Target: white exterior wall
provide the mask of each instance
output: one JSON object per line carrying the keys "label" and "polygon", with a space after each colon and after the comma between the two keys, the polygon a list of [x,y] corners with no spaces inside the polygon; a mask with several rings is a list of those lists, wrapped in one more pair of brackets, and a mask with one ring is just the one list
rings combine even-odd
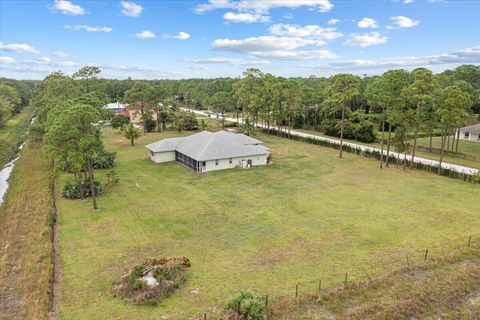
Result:
{"label": "white exterior wall", "polygon": [[478,133],[474,133],[470,132],[468,137],[465,137],[465,133],[466,132],[462,131],[460,133],[460,140],[470,141],[475,142],[480,142],[480,134]]}
{"label": "white exterior wall", "polygon": [[243,157],[232,158],[232,163],[230,164],[228,159],[218,159],[218,165],[216,165],[216,161],[212,160],[206,161],[206,170],[202,172],[205,172],[219,170],[234,168],[244,159],[245,165],[249,159],[252,160],[252,166],[267,165],[267,154],[263,155],[259,155]]}
{"label": "white exterior wall", "polygon": [[149,153],[149,159],[156,163],[160,163],[164,162],[175,161],[175,151],[162,152],[154,153],[152,157],[152,154],[150,150]]}

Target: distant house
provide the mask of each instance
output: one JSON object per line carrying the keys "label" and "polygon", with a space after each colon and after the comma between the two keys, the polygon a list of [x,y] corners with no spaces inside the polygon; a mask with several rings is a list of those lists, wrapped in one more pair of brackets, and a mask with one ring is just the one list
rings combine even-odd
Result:
{"label": "distant house", "polygon": [[123,104],[118,102],[113,102],[115,103],[109,103],[103,106],[104,109],[108,109],[113,111],[116,113],[120,113],[128,106],[127,104]]}
{"label": "distant house", "polygon": [[270,150],[262,144],[263,142],[248,136],[225,131],[219,131],[214,133],[207,131],[203,131],[186,137],[170,138],[164,139],[146,146],[148,150],[150,159],[157,163],[172,161],[176,161],[197,172],[205,172],[232,168],[237,167],[248,167],[268,164],[269,158]]}
{"label": "distant house", "polygon": [[[141,109],[142,109],[142,107],[141,103],[136,103],[125,108],[126,113],[127,112],[131,122],[136,123],[141,123],[143,122]],[[153,107],[149,105],[145,105],[144,108],[144,112],[151,112],[152,118],[152,119],[156,121],[157,119],[157,115],[154,111]]]}
{"label": "distant house", "polygon": [[480,142],[480,124],[475,124],[477,125],[473,125],[460,128],[460,139],[463,140],[471,141],[476,142]]}

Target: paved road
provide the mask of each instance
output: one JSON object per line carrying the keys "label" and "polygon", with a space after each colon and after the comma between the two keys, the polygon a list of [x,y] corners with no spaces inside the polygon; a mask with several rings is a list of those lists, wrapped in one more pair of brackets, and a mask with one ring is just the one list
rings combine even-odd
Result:
{"label": "paved road", "polygon": [[[447,169],[453,170],[457,172],[472,175],[479,174],[480,170],[473,168],[455,164],[444,162],[442,164],[442,168]],[[334,144],[340,144],[340,141],[336,139],[320,136],[301,132],[293,130],[291,130],[290,133],[292,135],[314,139],[322,141],[327,141]],[[343,144],[350,147],[355,148],[366,151],[371,151],[381,152],[381,149],[360,144],[353,143],[344,141]],[[417,156],[414,158],[414,162],[439,167],[439,161],[418,157]],[[398,159],[403,160],[404,154],[390,151],[389,155]],[[186,111],[190,111],[200,115],[206,116],[205,112],[197,110],[181,108]],[[238,121],[234,118],[225,117],[226,121],[234,122]],[[260,128],[265,128],[267,126],[260,124],[255,125]],[[408,155],[406,157],[408,161],[411,161],[412,156]],[[383,151],[384,155],[387,154],[386,150]],[[240,118],[239,121],[241,123],[244,121]]]}

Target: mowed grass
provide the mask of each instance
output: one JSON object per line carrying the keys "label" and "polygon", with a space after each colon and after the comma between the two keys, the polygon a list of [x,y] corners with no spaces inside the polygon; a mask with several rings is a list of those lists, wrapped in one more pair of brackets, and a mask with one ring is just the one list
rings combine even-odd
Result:
{"label": "mowed grass", "polygon": [[[116,169],[121,179],[120,184],[99,198],[99,212],[92,212],[90,201],[59,200],[60,218],[60,246],[63,275],[60,315],[62,319],[181,319],[200,314],[218,315],[230,296],[241,290],[250,289],[269,294],[270,299],[294,294],[295,284],[300,283],[300,290],[314,290],[320,278],[325,288],[343,282],[345,272],[349,272],[349,279],[354,280],[363,276],[359,268],[364,267],[372,275],[382,273],[395,261],[405,261],[405,252],[413,260],[421,257],[425,249],[440,250],[438,245],[455,246],[480,229],[480,186],[423,172],[392,168],[380,170],[377,161],[349,154],[339,160],[337,150],[270,136],[258,135],[272,151],[274,164],[250,169],[234,169],[198,175],[177,163],[155,164],[145,159],[144,145],[160,139],[179,135],[175,132],[150,133],[140,138],[134,148],[122,135],[103,129],[106,148],[118,152]],[[158,307],[136,307],[111,296],[110,288],[123,272],[147,258],[162,256],[186,256],[193,262],[187,273],[189,281]],[[104,171],[96,174],[104,180]]]}

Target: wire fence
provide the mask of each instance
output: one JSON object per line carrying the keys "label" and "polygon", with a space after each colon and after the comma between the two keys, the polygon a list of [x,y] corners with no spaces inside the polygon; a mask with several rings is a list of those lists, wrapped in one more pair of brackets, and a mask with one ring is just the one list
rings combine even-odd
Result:
{"label": "wire fence", "polygon": [[[393,255],[386,255],[379,260],[375,261],[370,260],[369,264],[352,266],[344,271],[339,270],[338,275],[333,282],[330,278],[326,281],[320,277],[316,279],[312,279],[308,281],[298,281],[291,289],[291,295],[276,295],[271,292],[259,293],[263,295],[265,306],[268,309],[272,301],[276,299],[282,299],[289,298],[294,301],[299,301],[302,297],[306,297],[317,299],[323,295],[327,295],[336,290],[340,290],[352,288],[357,285],[374,283],[386,277],[392,273],[410,269],[421,266],[428,266],[430,262],[434,262],[446,257],[452,256],[471,249],[480,249],[480,234],[475,236],[470,235],[452,240],[447,243],[438,243],[414,250],[399,252]],[[216,313],[214,314],[206,312],[189,318],[187,320],[201,320],[224,319],[223,314]],[[371,266],[378,266],[374,268]]]}

